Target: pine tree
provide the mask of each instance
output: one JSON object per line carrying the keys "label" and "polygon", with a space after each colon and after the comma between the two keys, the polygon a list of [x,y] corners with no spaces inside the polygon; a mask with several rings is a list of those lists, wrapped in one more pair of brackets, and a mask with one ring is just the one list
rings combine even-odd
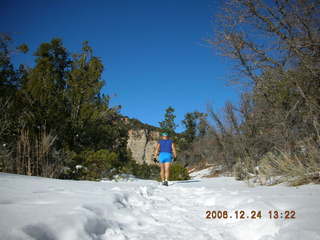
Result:
{"label": "pine tree", "polygon": [[186,130],[184,132],[184,137],[185,137],[187,142],[190,143],[193,141],[196,135],[196,128],[197,126],[196,121],[197,117],[196,117],[195,113],[187,113],[185,114],[185,118],[182,122],[184,125]]}
{"label": "pine tree", "polygon": [[[128,129],[121,119],[119,106],[109,107],[109,97],[100,92],[105,83],[102,78],[103,64],[99,58],[93,55],[92,48],[84,41],[81,53],[71,54],[64,48],[61,39],[54,39],[50,42],[41,44],[35,53],[35,66],[31,68],[25,68],[21,65],[17,71],[11,62],[10,55],[11,51],[10,38],[4,38],[0,37],[0,106],[4,108],[4,113],[0,118],[2,125],[0,129],[0,139],[10,145],[10,159],[4,163],[0,161],[0,169],[6,169],[11,172],[52,177],[74,178],[89,177],[89,175],[73,174],[74,167],[78,164],[88,167],[90,174],[98,178],[107,173],[110,168],[120,168],[128,161],[129,157],[127,150]],[[18,50],[24,52],[28,50],[26,45],[21,45]],[[61,174],[61,167],[70,169]],[[112,159],[108,165],[104,164],[108,159]],[[101,164],[102,168],[98,169],[96,164]],[[97,160],[100,153],[104,156]],[[0,159],[3,155],[0,150]]]}
{"label": "pine tree", "polygon": [[185,138],[188,143],[192,143],[196,137],[203,137],[206,133],[208,129],[208,124],[206,118],[207,115],[203,113],[195,111],[196,112],[187,113],[185,114],[185,118],[182,122],[185,128],[185,130],[183,134]]}
{"label": "pine tree", "polygon": [[168,132],[171,135],[173,135],[175,132],[176,127],[178,126],[174,121],[176,117],[174,114],[175,109],[170,106],[166,109],[165,117],[164,121],[159,122],[160,128],[164,131]]}
{"label": "pine tree", "polygon": [[13,51],[26,52],[28,51],[28,47],[24,44],[20,46],[15,50],[11,49],[11,44],[12,40],[10,36],[2,34],[0,34],[0,96],[3,97],[13,97],[21,83],[21,76],[24,70],[22,66],[20,66],[18,70],[15,69],[11,61],[11,56],[10,56]]}
{"label": "pine tree", "polygon": [[31,105],[29,110],[35,115],[33,123],[34,127],[45,127],[49,130],[58,130],[62,135],[65,125],[65,121],[67,116],[65,95],[66,81],[68,74],[68,70],[70,66],[70,62],[67,51],[63,46],[61,39],[54,39],[49,43],[42,43],[35,53],[36,59],[35,58],[36,63],[35,67],[29,71],[28,75],[22,86],[22,94],[27,98],[26,100]]}

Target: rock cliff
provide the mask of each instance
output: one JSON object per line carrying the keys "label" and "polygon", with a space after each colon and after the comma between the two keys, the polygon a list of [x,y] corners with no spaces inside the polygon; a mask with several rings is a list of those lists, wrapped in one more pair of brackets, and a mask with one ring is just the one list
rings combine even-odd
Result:
{"label": "rock cliff", "polygon": [[129,136],[127,144],[128,149],[131,151],[133,159],[138,163],[140,164],[145,163],[150,164],[154,164],[153,159],[153,153],[156,145],[160,137],[160,133],[157,131],[152,130],[148,129],[132,129],[131,131],[130,129],[128,134]]}

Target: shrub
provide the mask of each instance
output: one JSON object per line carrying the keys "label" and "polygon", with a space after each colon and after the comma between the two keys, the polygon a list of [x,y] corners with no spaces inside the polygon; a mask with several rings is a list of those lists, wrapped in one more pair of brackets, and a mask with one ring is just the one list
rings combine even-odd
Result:
{"label": "shrub", "polygon": [[0,172],[12,172],[12,167],[10,163],[10,158],[11,152],[7,149],[5,144],[1,144],[3,145],[0,145]]}
{"label": "shrub", "polygon": [[109,170],[110,171],[111,170],[114,164],[118,157],[119,156],[115,153],[107,150],[101,150],[97,151],[86,151],[83,153],[84,157],[84,164],[83,164],[86,169],[85,173],[82,179],[92,180],[96,180],[101,179],[101,178],[106,176]]}
{"label": "shrub", "polygon": [[286,153],[288,152],[279,151],[276,153],[269,152],[261,159],[260,164],[260,174],[267,176],[269,178],[282,176],[281,181],[287,181],[291,185],[295,186],[312,182],[318,182],[319,184],[320,178],[319,173],[320,169],[319,150],[316,146],[307,145],[304,152],[292,154]]}
{"label": "shrub", "polygon": [[234,177],[235,175],[236,180],[247,180],[252,176],[254,175],[254,164],[253,160],[249,157],[248,156],[241,159],[239,158],[233,167]]}
{"label": "shrub", "polygon": [[188,175],[188,170],[179,163],[173,163],[170,168],[170,173],[169,180],[173,181],[174,180],[189,180],[190,178],[189,173]]}
{"label": "shrub", "polygon": [[154,165],[149,165],[145,163],[141,164],[139,164],[132,160],[130,160],[126,165],[122,167],[121,172],[122,173],[131,174],[139,178],[146,179],[156,179],[158,176],[160,171],[158,166]]}
{"label": "shrub", "polygon": [[244,180],[247,176],[247,174],[245,170],[244,169],[243,164],[239,159],[234,166],[233,168],[234,174],[236,180]]}

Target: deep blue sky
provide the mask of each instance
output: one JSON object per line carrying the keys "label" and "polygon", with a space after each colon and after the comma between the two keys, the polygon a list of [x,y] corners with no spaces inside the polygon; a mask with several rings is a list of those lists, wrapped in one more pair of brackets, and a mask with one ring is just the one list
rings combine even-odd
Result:
{"label": "deep blue sky", "polygon": [[[122,105],[121,113],[138,119],[143,122],[157,126],[159,121],[163,120],[165,109],[170,105],[176,109],[177,122],[180,126],[185,113],[196,110],[201,111],[206,111],[206,105],[211,102],[217,110],[221,109],[226,100],[237,101],[239,92],[234,88],[225,85],[231,69],[231,65],[227,59],[218,56],[213,49],[205,47],[204,39],[212,35],[212,16],[218,9],[218,0],[94,0],[90,1],[78,0],[29,0],[1,0],[0,26],[0,32],[10,33],[15,40],[16,44],[23,43],[28,44],[32,54],[41,43],[51,40],[54,37],[62,38],[66,48],[72,51],[78,51],[81,47],[81,43],[86,39],[93,48],[95,55],[101,57],[105,66],[103,78],[106,82],[103,92],[112,96],[111,105]],[[15,61],[32,65],[32,58],[28,56],[16,56]],[[184,130],[179,126],[178,131]]]}

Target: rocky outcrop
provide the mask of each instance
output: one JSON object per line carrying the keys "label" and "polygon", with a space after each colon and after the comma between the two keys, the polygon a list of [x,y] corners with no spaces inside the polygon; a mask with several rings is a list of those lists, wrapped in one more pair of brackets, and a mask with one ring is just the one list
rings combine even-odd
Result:
{"label": "rocky outcrop", "polygon": [[129,136],[127,144],[127,148],[131,151],[133,159],[138,163],[140,164],[145,163],[150,164],[154,164],[153,159],[153,153],[157,143],[159,139],[160,134],[159,132],[147,129],[136,129],[134,130],[129,130],[128,136],[129,134]]}

